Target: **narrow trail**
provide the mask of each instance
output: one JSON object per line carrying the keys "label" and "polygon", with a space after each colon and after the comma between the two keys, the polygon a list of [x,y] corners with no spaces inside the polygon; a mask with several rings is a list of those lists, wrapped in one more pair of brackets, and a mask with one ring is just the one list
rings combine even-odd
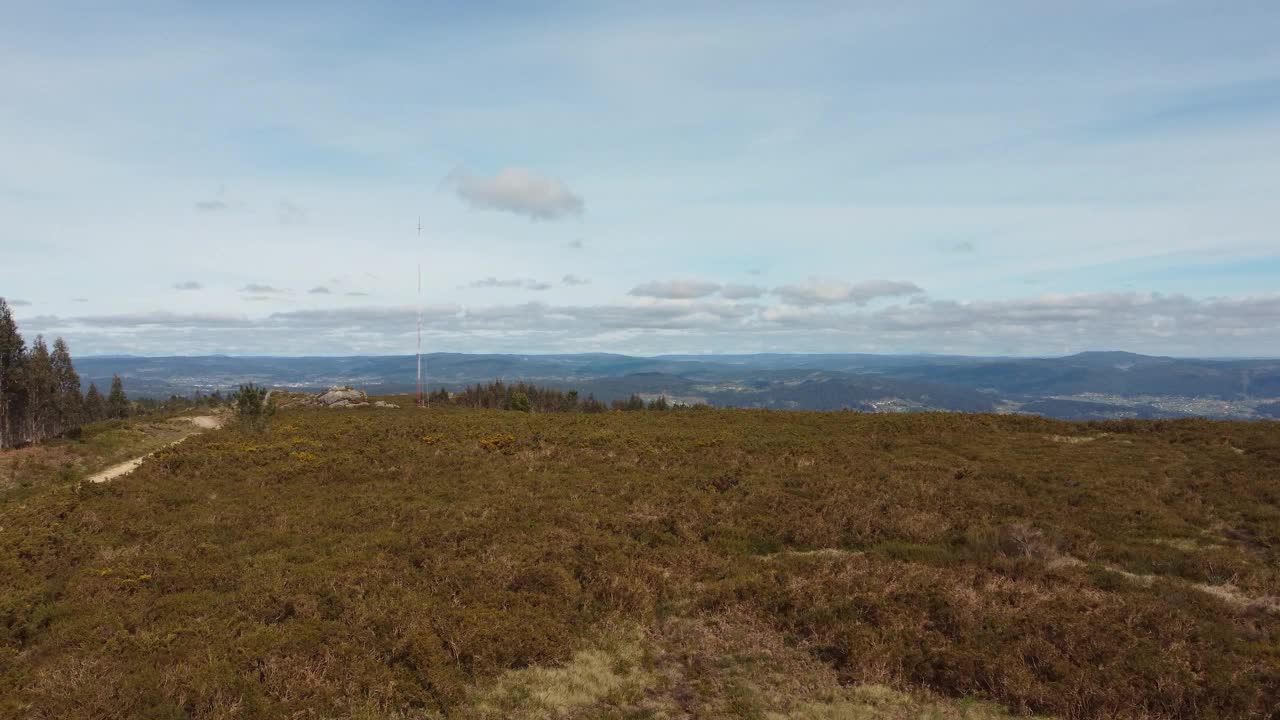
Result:
{"label": "narrow trail", "polygon": [[[153,452],[126,461],[110,467],[92,475],[87,478],[89,482],[98,483],[106,482],[127,474],[139,467]],[[169,444],[163,447],[172,447],[201,432],[221,427],[224,421],[223,417],[212,415],[183,418],[199,429],[195,432]]]}

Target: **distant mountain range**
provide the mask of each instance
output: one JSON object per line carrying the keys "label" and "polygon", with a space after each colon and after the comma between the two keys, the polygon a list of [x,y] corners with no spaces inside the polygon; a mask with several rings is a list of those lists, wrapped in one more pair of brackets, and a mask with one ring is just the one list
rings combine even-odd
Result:
{"label": "distant mountain range", "polygon": [[[424,356],[430,386],[457,389],[465,385],[502,379],[577,390],[606,401],[636,393],[646,396],[664,395],[678,402],[745,407],[828,410],[845,408],[876,412],[938,410],[974,412],[1027,412],[1068,419],[1207,417],[1252,418],[1280,416],[1280,359],[1219,360],[1154,357],[1122,352],[1089,352],[1058,358],[1002,358],[955,356],[844,354],[673,355],[642,358],[615,354],[509,355],[435,353]],[[143,397],[231,390],[246,381],[279,388],[314,390],[334,385],[352,385],[373,393],[401,393],[415,390],[414,356],[301,357],[149,357],[103,356],[76,360],[83,379],[105,387],[114,373],[123,376],[127,391]]]}

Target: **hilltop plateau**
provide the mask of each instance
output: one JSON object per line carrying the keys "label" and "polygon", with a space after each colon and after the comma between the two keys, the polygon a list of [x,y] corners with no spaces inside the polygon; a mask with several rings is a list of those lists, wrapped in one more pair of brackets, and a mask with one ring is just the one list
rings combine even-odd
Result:
{"label": "hilltop plateau", "polygon": [[56,476],[5,491],[0,508],[0,691],[4,713],[16,717],[698,718],[993,718],[1030,713],[1065,718],[1271,718],[1280,704],[1280,437],[1275,424],[1193,420],[1072,423],[1022,416],[678,409],[665,412],[534,413],[413,407],[403,396],[399,408],[281,409],[264,431],[229,425],[160,451],[131,474],[100,485]]}

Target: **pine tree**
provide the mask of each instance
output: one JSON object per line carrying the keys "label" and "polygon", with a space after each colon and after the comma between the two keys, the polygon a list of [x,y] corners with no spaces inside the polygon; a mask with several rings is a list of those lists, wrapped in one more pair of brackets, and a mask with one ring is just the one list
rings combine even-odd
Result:
{"label": "pine tree", "polygon": [[606,406],[603,403],[596,399],[593,393],[589,393],[587,397],[582,403],[582,408],[583,412],[592,413],[601,413],[607,410]]}
{"label": "pine tree", "polygon": [[91,382],[88,390],[85,396],[84,409],[85,418],[87,422],[94,422],[105,418],[105,403],[103,398],[95,383]]}
{"label": "pine tree", "polygon": [[531,412],[531,405],[529,396],[524,392],[520,391],[516,391],[511,394],[510,399],[509,406],[511,410],[523,412]]}
{"label": "pine tree", "polygon": [[233,405],[237,418],[244,426],[257,431],[263,431],[275,413],[275,406],[269,399],[271,391],[266,388],[251,383],[240,386],[238,391],[232,397]]}
{"label": "pine tree", "polygon": [[16,445],[21,437],[25,410],[25,388],[23,380],[25,353],[25,343],[19,332],[11,311],[5,299],[0,296],[0,448]]}
{"label": "pine tree", "polygon": [[110,418],[121,419],[128,417],[130,407],[128,399],[123,389],[123,384],[121,379],[118,375],[114,375],[106,403],[107,415]]}
{"label": "pine tree", "polygon": [[48,348],[42,336],[37,336],[27,357],[24,379],[27,397],[27,435],[29,440],[37,443],[55,433],[57,420],[57,408],[56,404],[57,384]]}
{"label": "pine tree", "polygon": [[82,395],[79,375],[75,370],[66,342],[60,337],[55,340],[51,360],[53,373],[57,388],[55,400],[59,433],[82,425],[84,400]]}

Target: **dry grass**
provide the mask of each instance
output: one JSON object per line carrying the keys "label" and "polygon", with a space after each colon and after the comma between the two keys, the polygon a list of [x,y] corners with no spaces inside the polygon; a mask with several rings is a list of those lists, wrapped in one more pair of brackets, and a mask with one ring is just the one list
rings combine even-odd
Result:
{"label": "dry grass", "polygon": [[999,720],[1013,717],[992,704],[943,699],[921,692],[907,693],[881,685],[844,685],[832,669],[751,617],[732,613],[699,619],[671,618],[649,627],[612,631],[587,649],[575,653],[565,664],[554,668],[534,667],[511,671],[477,687],[454,712],[456,716],[486,720],[513,718],[536,720],[630,718],[757,718],[761,720],[879,720],[887,718]]}

